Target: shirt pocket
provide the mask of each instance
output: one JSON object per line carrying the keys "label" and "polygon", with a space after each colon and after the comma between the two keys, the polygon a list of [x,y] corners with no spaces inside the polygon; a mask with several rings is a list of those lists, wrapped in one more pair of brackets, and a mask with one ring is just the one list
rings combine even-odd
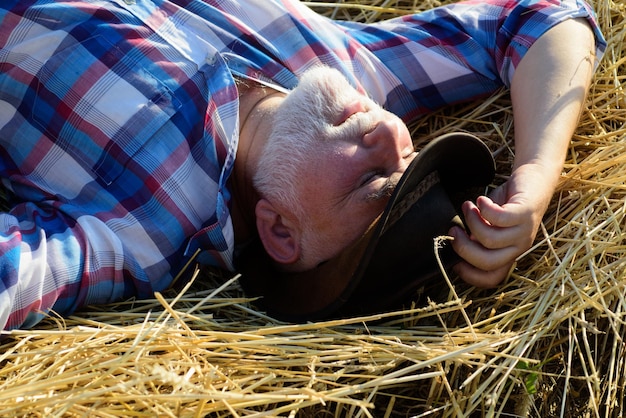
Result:
{"label": "shirt pocket", "polygon": [[81,41],[56,52],[41,68],[37,76],[37,92],[33,107],[33,119],[46,133],[55,144],[82,164],[87,170],[91,170],[105,185],[109,185],[121,175],[129,161],[180,108],[181,104],[165,83],[155,76],[148,66],[157,71],[157,67],[148,62],[138,47],[124,52],[100,34]]}

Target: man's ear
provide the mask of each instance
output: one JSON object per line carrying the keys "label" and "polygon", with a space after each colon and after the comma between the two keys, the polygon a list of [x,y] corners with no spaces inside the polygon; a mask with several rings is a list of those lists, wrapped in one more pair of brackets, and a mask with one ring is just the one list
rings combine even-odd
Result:
{"label": "man's ear", "polygon": [[283,264],[290,264],[296,262],[301,257],[300,237],[298,232],[272,204],[272,203],[265,199],[260,199],[256,205],[255,210],[257,229],[261,240],[268,255],[277,262]]}

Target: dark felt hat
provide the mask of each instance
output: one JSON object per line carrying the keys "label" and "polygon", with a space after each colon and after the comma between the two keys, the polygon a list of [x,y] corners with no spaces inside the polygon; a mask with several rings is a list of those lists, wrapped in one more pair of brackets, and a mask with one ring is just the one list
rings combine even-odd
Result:
{"label": "dark felt hat", "polygon": [[[308,271],[293,273],[279,272],[259,244],[250,246],[238,260],[239,269],[242,273],[241,282],[247,296],[259,297],[255,304],[277,318],[293,322],[378,313],[407,301],[418,288],[442,278],[435,250],[435,238],[447,234],[452,225],[463,225],[460,214],[460,206],[464,200],[473,200],[482,193],[494,177],[495,169],[494,161],[488,147],[476,137],[463,133],[451,133],[436,138],[423,148],[411,163],[397,185],[384,211],[371,225],[361,238],[347,247],[337,256]],[[460,260],[448,244],[436,252],[445,269],[451,267]]]}

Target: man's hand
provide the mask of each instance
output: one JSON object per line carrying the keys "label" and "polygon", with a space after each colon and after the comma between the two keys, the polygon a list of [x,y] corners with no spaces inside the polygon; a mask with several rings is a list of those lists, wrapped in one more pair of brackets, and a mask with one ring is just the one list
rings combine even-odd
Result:
{"label": "man's hand", "polygon": [[545,168],[537,165],[529,164],[518,168],[507,182],[493,191],[489,197],[483,196],[479,197],[476,202],[465,202],[462,208],[470,235],[457,226],[449,232],[455,238],[452,244],[453,248],[464,260],[455,267],[455,271],[468,283],[480,287],[487,288],[497,286],[506,278],[516,258],[527,250],[533,243],[543,215],[546,210],[553,192],[553,185],[546,181]]}

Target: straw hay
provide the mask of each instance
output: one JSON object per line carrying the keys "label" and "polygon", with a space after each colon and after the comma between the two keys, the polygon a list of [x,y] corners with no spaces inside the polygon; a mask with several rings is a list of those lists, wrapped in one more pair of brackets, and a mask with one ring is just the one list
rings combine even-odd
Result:
{"label": "straw hay", "polygon": [[[444,303],[422,302],[413,309],[372,317],[297,325],[280,323],[255,310],[237,287],[237,277],[221,277],[220,272],[202,271],[182,292],[159,295],[148,301],[130,301],[111,306],[92,308],[68,319],[50,318],[34,330],[14,332],[0,343],[0,416],[142,417],[167,416],[212,417],[239,416],[391,417],[400,416],[622,416],[626,355],[624,339],[626,245],[624,239],[626,200],[626,104],[622,87],[625,71],[624,44],[626,7],[620,2],[595,0],[595,7],[610,47],[600,64],[570,150],[559,188],[533,248],[520,259],[508,282],[494,292],[479,292],[457,282]],[[507,94],[503,92],[481,103],[444,110],[411,126],[418,137],[427,138],[451,129],[478,133],[495,151],[503,182],[512,157],[512,117]],[[445,2],[362,0],[359,5],[344,3],[316,3],[316,9],[334,18],[370,21],[436,6]]]}

